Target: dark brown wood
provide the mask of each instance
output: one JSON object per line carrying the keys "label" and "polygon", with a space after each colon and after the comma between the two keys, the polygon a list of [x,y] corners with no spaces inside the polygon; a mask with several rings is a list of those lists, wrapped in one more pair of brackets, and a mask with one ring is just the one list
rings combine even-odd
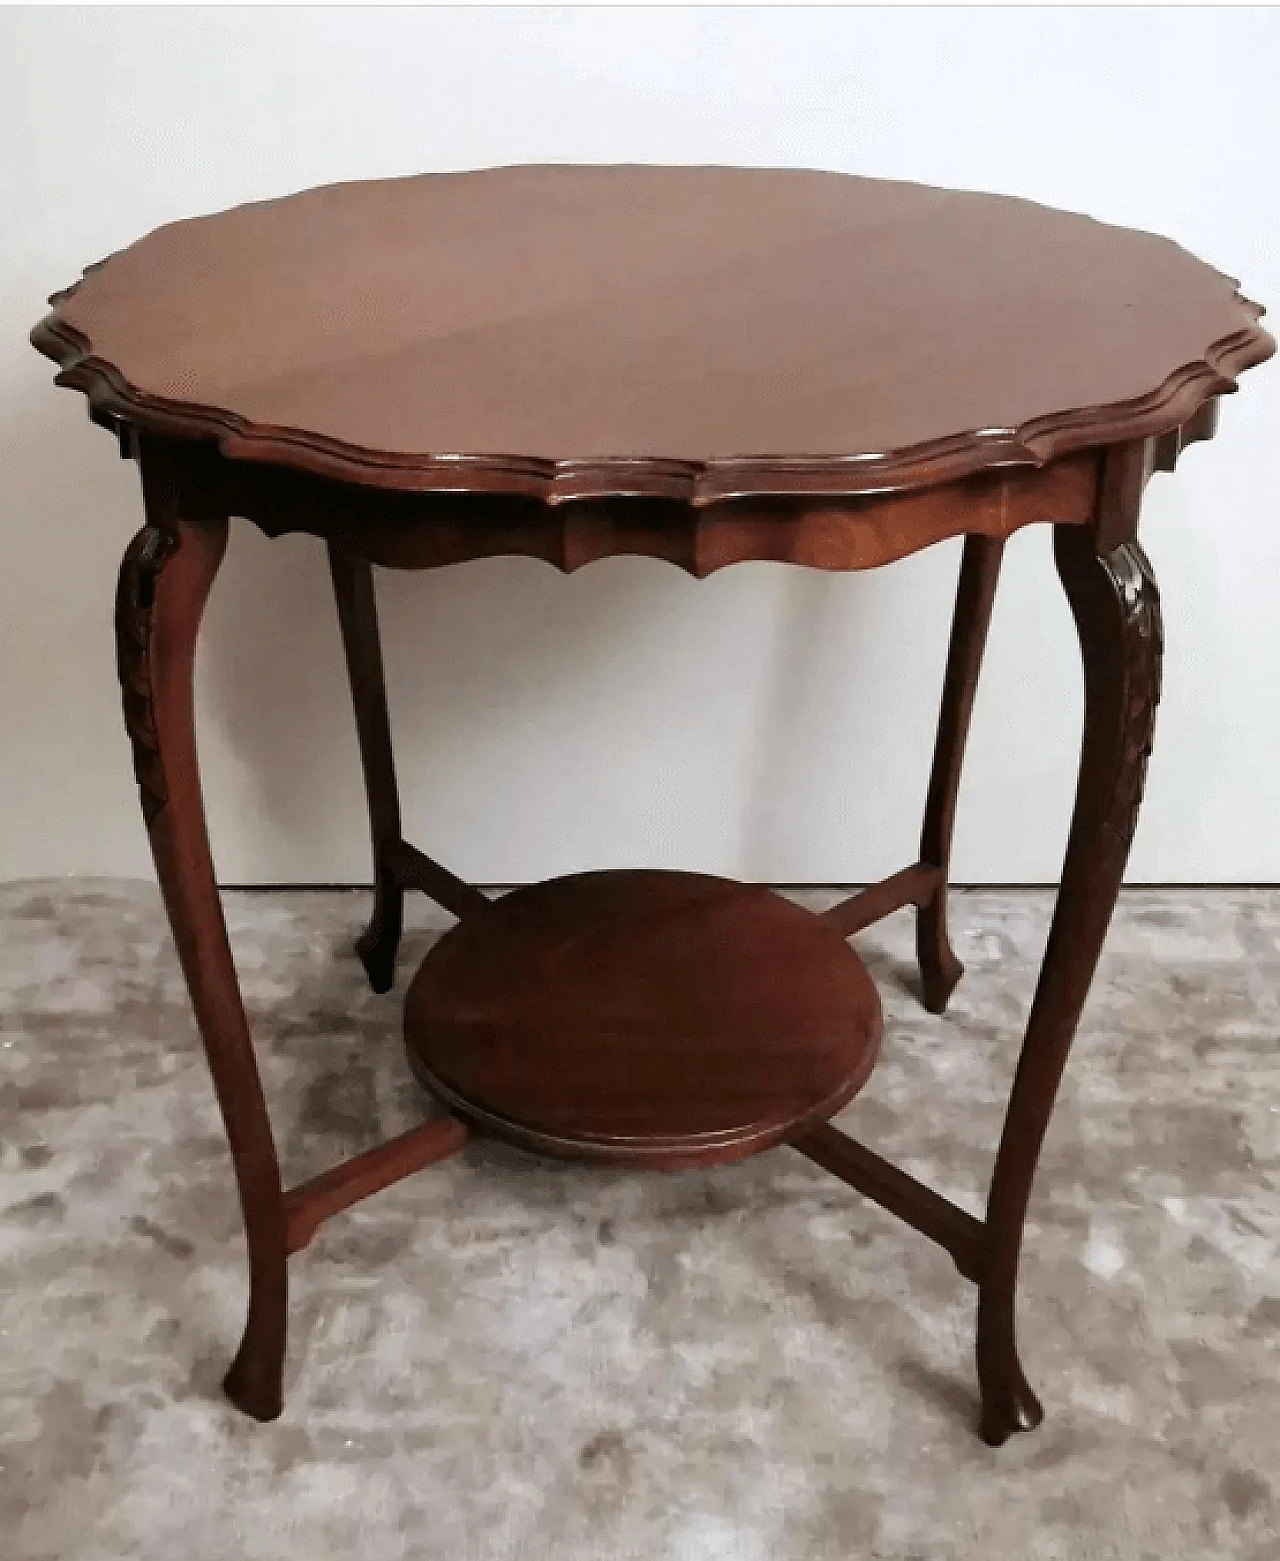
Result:
{"label": "dark brown wood", "polygon": [[228,512],[246,517],[272,536],[298,530],[324,537],[348,553],[386,567],[418,569],[510,554],[537,557],[568,573],[600,558],[629,554],[656,557],[702,578],[737,561],[766,560],[834,570],[865,569],[888,563],[945,538],[966,534],[1005,538],[1026,525],[1045,522],[1091,524],[1096,505],[1098,458],[1094,451],[1064,457],[1043,468],[1014,467],[981,472],[941,488],[845,496],[779,496],[719,501],[696,506],[626,495],[545,505],[511,495],[390,493],[294,471],[227,461],[209,447],[192,446],[191,459],[200,465],[202,487],[216,492]]}
{"label": "dark brown wood", "polygon": [[403,886],[390,861],[392,849],[401,841],[401,823],[372,572],[367,560],[349,555],[331,542],[327,550],[354,706],[360,754],[370,816],[374,879],[374,902],[370,922],[355,947],[375,992],[387,992],[393,983],[395,960],[403,925]]}
{"label": "dark brown wood", "polygon": [[884,880],[865,889],[821,913],[822,919],[846,938],[859,932],[909,904],[920,906],[930,903],[937,897],[942,880],[940,867],[917,863]]}
{"label": "dark brown wood", "polygon": [[336,1213],[430,1165],[457,1153],[469,1137],[466,1126],[452,1117],[433,1119],[343,1163],[285,1193],[284,1200],[287,1251],[291,1254],[306,1247],[321,1224]]}
{"label": "dark brown wood", "polygon": [[460,919],[486,913],[491,907],[491,902],[482,891],[470,885],[405,841],[396,839],[388,847],[386,857],[391,876],[400,887],[423,892],[436,903]]}
{"label": "dark brown wood", "polygon": [[1213,438],[1217,430],[1220,413],[1220,400],[1215,397],[1208,401],[1189,419],[1178,427],[1158,437],[1154,442],[1152,469],[1156,471],[1171,472],[1175,470],[1179,454],[1191,444]]}
{"label": "dark brown wood", "polygon": [[930,1188],[828,1123],[821,1123],[791,1140],[791,1146],[943,1247],[951,1255],[962,1275],[975,1282],[980,1275],[985,1242],[983,1223]]}
{"label": "dark brown wood", "polygon": [[485,909],[489,903],[484,895],[403,840],[372,570],[366,558],[347,552],[331,540],[328,552],[351,689],[370,816],[374,873],[374,904],[370,922],[355,946],[374,991],[387,992],[394,982],[395,960],[403,926],[403,895],[406,888],[421,891],[458,917]]}
{"label": "dark brown wood", "polygon": [[[329,1214],[458,1147],[464,1127],[432,1122],[285,1194],[218,898],[203,817],[190,696],[196,633],[232,516],[325,539],[330,553],[370,807],[376,906],[360,949],[375,988],[391,985],[404,889],[422,889],[461,919],[422,964],[405,1005],[410,1061],[427,1086],[474,1127],[542,1152],[659,1168],[714,1163],[786,1140],[942,1244],[979,1288],[977,1352],[985,1438],[997,1443],[1041,1416],[1018,1359],[1014,1306],[1021,1235],[1040,1146],[1128,855],[1159,691],[1160,625],[1157,590],[1135,535],[1144,484],[1215,427],[1218,398],[1276,346],[1232,281],[1164,240],[1007,198],[788,170],[531,168],[337,186],[159,229],[57,296],[32,338],[142,468],[147,524],[124,557],[117,610],[120,673],[143,815],[229,1138],[249,1242],[247,1329],[226,1381],[232,1400],[261,1419],[278,1413],[286,1323],[286,1259]],[[663,558],[700,576],[748,558],[847,570],[875,567],[957,534],[966,538],[919,862],[817,918],[761,889],[680,873],[585,874],[490,900],[402,839],[370,564],[416,569],[502,554],[532,555],[565,570],[618,553]],[[1079,784],[1058,902],[981,1223],[825,1123],[867,1078],[880,1036],[879,999],[844,936],[914,903],[926,1002],[941,1010],[960,972],[946,932],[945,893],[961,763],[1002,547],[1022,525],[1047,522],[1083,649],[1086,718]]]}
{"label": "dark brown wood", "polygon": [[[1034,1172],[1067,1057],[1115,903],[1137,819],[1160,690],[1162,632],[1159,597],[1149,563],[1136,541],[1122,541],[1099,557],[1089,533],[1066,527],[1055,529],[1055,558],[1080,636],[1085,682],[1084,734],[1078,788],[1059,893],[995,1165],[987,1207],[988,1246],[980,1284],[977,1355],[983,1401],[982,1432],[996,1446],[1012,1432],[1034,1428],[1044,1413],[1019,1364],[1015,1334],[1015,1293],[1021,1237]],[[1136,509],[1125,516],[1099,515],[1100,534],[1136,526]]]}
{"label": "dark brown wood", "polygon": [[937,885],[934,894],[921,903],[917,919],[917,950],[925,1005],[931,1012],[942,1013],[964,969],[951,944],[947,921],[947,888],[956,805],[971,714],[1003,552],[1003,540],[969,535],[964,544],[932,769],[926,803],[920,853],[922,862],[936,869]]}
{"label": "dark brown wood", "polygon": [[1275,348],[1232,281],[1164,239],[1008,197],[793,169],[551,166],[341,184],[165,226],[109,259],[56,299],[36,344],[63,365],[63,381],[89,391],[100,417],[170,437],[214,440],[227,457],[295,467],[369,485],[526,494],[546,503],[638,493],[697,505],[734,496],[863,492],[936,485],[997,464],[1042,464],[1068,452],[1167,432]]}
{"label": "dark brown wood", "polygon": [[804,1125],[831,1115],[853,1096],[872,1070],[880,1034],[880,1001],[863,965],[837,932],[803,909],[763,888],[687,873],[623,871],[581,874],[518,890],[491,904],[489,914],[458,923],[426,955],[406,1000],[406,1039],[416,1074],[451,1110],[487,1133],[544,1153],[662,1169],[728,1161],[792,1137]]}
{"label": "dark brown wood", "polygon": [[226,520],[193,522],[184,498],[181,468],[169,450],[145,443],[141,464],[147,523],[126,552],[120,574],[116,620],[126,723],[133,743],[142,804],[159,881],[228,1135],[246,1228],[250,1271],[248,1315],[242,1342],[226,1378],[226,1392],[239,1407],[262,1421],[280,1414],[287,1299],[283,1193],[274,1143],[221,909],[205,825],[193,721],[192,671],[199,619],[226,545]]}

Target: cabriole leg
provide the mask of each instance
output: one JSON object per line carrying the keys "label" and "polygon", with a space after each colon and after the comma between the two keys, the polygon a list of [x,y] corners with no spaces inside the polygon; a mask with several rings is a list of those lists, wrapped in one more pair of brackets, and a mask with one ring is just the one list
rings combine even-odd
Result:
{"label": "cabriole leg", "polygon": [[224,1383],[235,1404],[260,1421],[281,1413],[287,1298],[285,1230],[280,1172],[248,1026],[230,950],[206,832],[193,721],[192,673],[197,636],[204,605],[226,547],[226,518],[192,520],[183,499],[180,457],[167,446],[146,446],[141,457],[147,523],[126,551],[120,574],[116,614],[119,672],[142,806],[159,881],[230,1144],[246,1229],[250,1272],[248,1314],[242,1341]]}
{"label": "cabriole leg", "polygon": [[1045,954],[1014,1081],[988,1198],[986,1249],[980,1277],[977,1348],[984,1439],[994,1445],[1039,1423],[1043,1412],[1019,1364],[1015,1334],[1015,1295],[1021,1238],[1033,1175],[1066,1060],[1112,913],[1136,823],[1159,696],[1162,636],[1158,591],[1148,561],[1136,541],[1123,541],[1099,558],[1089,528],[1055,527],[1055,559],[1078,628],[1084,668],[1085,712],[1081,766],[1062,879]]}
{"label": "cabriole leg", "polygon": [[387,992],[393,984],[395,961],[402,931],[404,890],[392,870],[388,852],[401,839],[401,823],[371,565],[329,543],[329,560],[350,682],[371,822],[374,874],[374,906],[370,922],[355,947],[375,992]]}
{"label": "cabriole leg", "polygon": [[931,1012],[942,1013],[964,969],[951,946],[947,923],[947,882],[956,804],[971,714],[1004,547],[1003,539],[971,534],[965,538],[932,770],[927,798],[920,853],[920,862],[940,870],[941,878],[934,896],[917,912],[917,947],[925,1005]]}

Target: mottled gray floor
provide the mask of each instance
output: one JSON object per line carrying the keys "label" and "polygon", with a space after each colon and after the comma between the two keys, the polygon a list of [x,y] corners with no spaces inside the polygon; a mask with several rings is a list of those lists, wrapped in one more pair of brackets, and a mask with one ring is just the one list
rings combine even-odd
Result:
{"label": "mottled gray floor", "polygon": [[[228,1158],[155,890],[143,884],[80,881],[0,887],[0,1553],[11,1561],[339,1558],[704,1561],[989,1561],[1272,1561],[1280,1555],[1280,894],[1131,892],[1118,915],[1042,1162],[1023,1267],[1023,1356],[1049,1411],[1043,1428],[992,1452],[974,1436],[973,1294],[941,1252],[786,1148],[720,1171],[651,1177],[550,1165],[480,1144],[336,1219],[295,1262],[286,1416],[265,1428],[232,1412],[216,1387],[242,1319],[242,1250]],[[886,1050],[872,1082],[841,1121],[977,1211],[1050,905],[1041,892],[958,895],[953,922],[968,971],[945,1020],[927,1016],[911,996],[910,921],[899,915],[858,940],[886,1000]],[[357,894],[231,894],[227,908],[290,1181],[417,1121],[424,1108],[398,1048],[399,998],[371,996],[348,949],[365,907]],[[428,945],[431,910],[419,900],[402,970]]]}

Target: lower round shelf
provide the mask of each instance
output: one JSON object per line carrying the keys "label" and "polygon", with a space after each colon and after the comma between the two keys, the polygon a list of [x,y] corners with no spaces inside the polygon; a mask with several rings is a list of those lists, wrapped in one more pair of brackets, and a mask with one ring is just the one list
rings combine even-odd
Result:
{"label": "lower round shelf", "polygon": [[875,1060],[882,1026],[878,993],[860,960],[838,932],[807,911],[763,888],[685,872],[611,871],[570,876],[514,891],[445,933],[416,972],[406,1000],[405,1039],[415,1075],[439,1100],[482,1131],[536,1152],[577,1159],[620,1161],[662,1169],[736,1159],[777,1143],[839,1110],[867,1080]]}

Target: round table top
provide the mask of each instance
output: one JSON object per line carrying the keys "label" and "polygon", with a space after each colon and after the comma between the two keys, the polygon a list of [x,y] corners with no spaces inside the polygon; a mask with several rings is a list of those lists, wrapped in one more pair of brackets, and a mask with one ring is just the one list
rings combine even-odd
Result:
{"label": "round table top", "polygon": [[1040,464],[1064,452],[1173,429],[1275,347],[1234,282],[1166,239],[1013,198],[811,171],[707,167],[531,166],[335,185],[165,226],[112,257],[63,294],[32,338],[108,416],[148,431],[216,438],[227,456],[256,458],[394,488],[606,494],[683,489],[697,499],[784,491],[883,491],[1013,462]]}

